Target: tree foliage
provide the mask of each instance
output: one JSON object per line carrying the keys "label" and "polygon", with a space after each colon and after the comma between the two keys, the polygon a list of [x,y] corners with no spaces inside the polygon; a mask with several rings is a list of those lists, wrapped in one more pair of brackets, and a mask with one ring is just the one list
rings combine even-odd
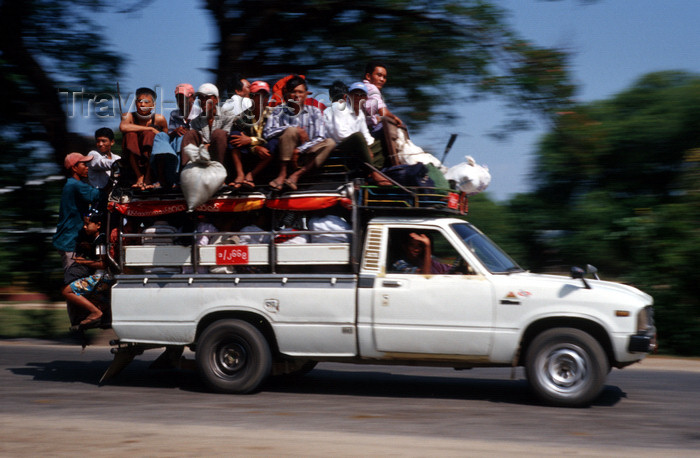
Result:
{"label": "tree foliage", "polygon": [[630,89],[609,100],[576,107],[560,116],[552,132],[543,141],[539,152],[536,173],[538,190],[547,195],[556,197],[563,203],[595,189],[605,189],[620,196],[655,199],[668,197],[674,192],[682,166],[685,152],[697,146],[700,134],[697,128],[700,123],[700,77],[682,72],[659,72],[644,76]]}
{"label": "tree foliage", "polygon": [[89,14],[101,8],[107,3],[100,0],[3,0],[0,6],[0,99],[3,105],[0,111],[0,122],[4,127],[0,134],[22,143],[33,141],[47,142],[53,151],[57,162],[61,163],[63,158],[73,144],[81,140],[68,130],[66,113],[58,92],[60,87],[84,87],[97,93],[109,85],[117,75],[121,59],[117,54],[110,50],[104,37],[90,19]]}
{"label": "tree foliage", "polygon": [[[549,117],[568,103],[573,90],[567,71],[567,58],[563,52],[535,46],[517,37],[507,24],[507,12],[493,3],[481,0],[456,1],[444,0],[380,0],[347,2],[342,0],[207,0],[206,5],[217,25],[221,39],[214,47],[219,51],[216,72],[218,86],[227,86],[227,78],[236,73],[255,78],[273,78],[294,72],[305,74],[313,82],[325,88],[332,80],[340,78],[348,82],[363,79],[365,64],[371,59],[379,59],[387,64],[390,83],[385,89],[393,107],[400,107],[415,127],[437,116],[454,117],[454,106],[464,102],[469,87],[471,96],[494,94],[503,98],[514,108],[527,109]],[[524,119],[514,117],[511,125],[523,125]]]}

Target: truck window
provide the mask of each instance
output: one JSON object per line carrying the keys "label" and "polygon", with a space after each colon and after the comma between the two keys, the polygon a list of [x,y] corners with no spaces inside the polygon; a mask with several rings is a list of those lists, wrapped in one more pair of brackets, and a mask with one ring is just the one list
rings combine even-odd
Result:
{"label": "truck window", "polygon": [[505,252],[487,237],[468,223],[461,224],[453,224],[452,227],[472,253],[493,273],[504,273],[519,272],[524,271]]}
{"label": "truck window", "polygon": [[387,272],[392,273],[425,274],[470,274],[472,271],[450,243],[438,230],[412,229],[391,229],[389,233],[389,248],[386,262]]}

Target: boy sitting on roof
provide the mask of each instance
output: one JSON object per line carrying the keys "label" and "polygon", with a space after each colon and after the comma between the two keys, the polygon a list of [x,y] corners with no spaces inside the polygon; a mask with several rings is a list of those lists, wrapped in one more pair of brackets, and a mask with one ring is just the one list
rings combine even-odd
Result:
{"label": "boy sitting on roof", "polygon": [[[205,83],[199,87],[196,94],[202,110],[199,116],[193,119],[190,124],[191,129],[185,133],[182,144],[183,148],[191,144],[198,146],[205,145],[209,152],[211,159],[225,165],[225,156],[227,147],[228,133],[236,116],[218,109],[219,97],[218,87],[210,83]],[[183,154],[181,158],[181,166],[185,165],[189,159]]]}
{"label": "boy sitting on roof", "polygon": [[109,128],[104,127],[96,130],[95,135],[96,149],[89,152],[87,156],[92,159],[88,163],[88,180],[90,185],[103,190],[108,184],[111,177],[111,172],[113,163],[121,159],[118,155],[112,153],[111,149],[115,143],[113,131]]}
{"label": "boy sitting on roof", "polygon": [[[271,146],[263,136],[263,131],[265,123],[271,112],[268,106],[270,91],[269,85],[263,81],[255,81],[250,86],[250,96],[252,100],[252,106],[235,118],[228,141],[232,148],[233,161],[236,172],[236,180],[228,185],[237,189],[242,187],[250,189],[255,188],[254,177],[268,165],[272,158],[270,148],[276,146],[277,141],[273,138]],[[244,161],[246,166],[249,171],[244,173]]]}
{"label": "boy sitting on roof", "polygon": [[[333,102],[331,106],[324,111],[324,123],[328,136],[337,142],[335,152],[344,157],[353,157],[358,159],[363,167],[367,162],[378,169],[384,168],[385,162],[381,141],[374,138],[370,135],[362,108],[367,98],[367,90],[365,85],[359,82],[353,83],[349,89],[340,81],[335,81],[329,89],[329,94]],[[370,176],[378,185],[391,185],[390,181],[374,170],[370,170]]]}
{"label": "boy sitting on roof", "polygon": [[[151,89],[143,87],[136,90],[136,112],[123,114],[119,128],[123,135],[123,153],[130,166],[135,178],[135,182],[132,187],[144,189],[153,187],[151,181],[151,155],[157,135],[162,133],[167,134],[168,130],[166,119],[161,115],[155,112],[156,93]],[[169,149],[169,139],[166,135],[158,138],[160,144],[165,143]]]}
{"label": "boy sitting on roof", "polygon": [[[308,87],[305,79],[295,76],[287,81],[285,86],[286,102],[274,111],[268,120],[263,133],[268,140],[278,137],[279,141],[277,150],[279,154],[280,168],[278,176],[268,184],[271,188],[278,191],[283,189],[283,185],[296,191],[298,179],[305,173],[323,163],[335,146],[335,141],[326,137],[322,111],[317,107],[305,105],[305,101],[308,95]],[[304,165],[299,169],[288,176],[288,171],[291,167],[291,163],[295,155],[299,155]]]}

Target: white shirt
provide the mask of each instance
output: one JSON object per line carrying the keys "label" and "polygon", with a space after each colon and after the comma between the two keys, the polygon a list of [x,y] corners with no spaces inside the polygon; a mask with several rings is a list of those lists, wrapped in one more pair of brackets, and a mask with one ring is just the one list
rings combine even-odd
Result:
{"label": "white shirt", "polygon": [[327,136],[338,142],[357,132],[361,132],[365,138],[369,146],[374,142],[374,138],[369,133],[366,120],[364,113],[360,111],[359,115],[355,115],[354,111],[351,106],[343,100],[335,102],[325,110],[323,114],[325,127]]}
{"label": "white shirt", "polygon": [[236,116],[252,106],[252,100],[249,98],[244,98],[236,94],[231,97],[231,98],[224,102],[221,108],[222,111],[231,113]]}
{"label": "white shirt", "polygon": [[90,185],[97,188],[102,189],[107,186],[111,176],[111,167],[114,162],[120,159],[121,157],[111,152],[111,158],[104,156],[97,151],[93,150],[88,153],[88,156],[92,158],[90,162],[88,162],[88,180]]}

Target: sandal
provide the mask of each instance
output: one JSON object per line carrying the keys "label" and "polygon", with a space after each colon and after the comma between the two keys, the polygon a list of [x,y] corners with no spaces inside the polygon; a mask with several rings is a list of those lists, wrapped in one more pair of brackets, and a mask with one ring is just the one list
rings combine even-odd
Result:
{"label": "sandal", "polygon": [[288,180],[284,180],[284,185],[289,188],[293,191],[295,191],[298,189],[297,184]]}
{"label": "sandal", "polygon": [[272,190],[277,191],[282,191],[283,189],[283,184],[280,183],[275,180],[269,182],[269,186]]}
{"label": "sandal", "polygon": [[247,180],[245,180],[240,183],[240,187],[246,189],[252,190],[255,188],[255,184],[253,181]]}
{"label": "sandal", "polygon": [[77,332],[96,327],[100,324],[102,319],[102,314],[99,317],[91,319],[87,318],[79,323],[78,325],[74,325],[70,327],[70,332]]}

